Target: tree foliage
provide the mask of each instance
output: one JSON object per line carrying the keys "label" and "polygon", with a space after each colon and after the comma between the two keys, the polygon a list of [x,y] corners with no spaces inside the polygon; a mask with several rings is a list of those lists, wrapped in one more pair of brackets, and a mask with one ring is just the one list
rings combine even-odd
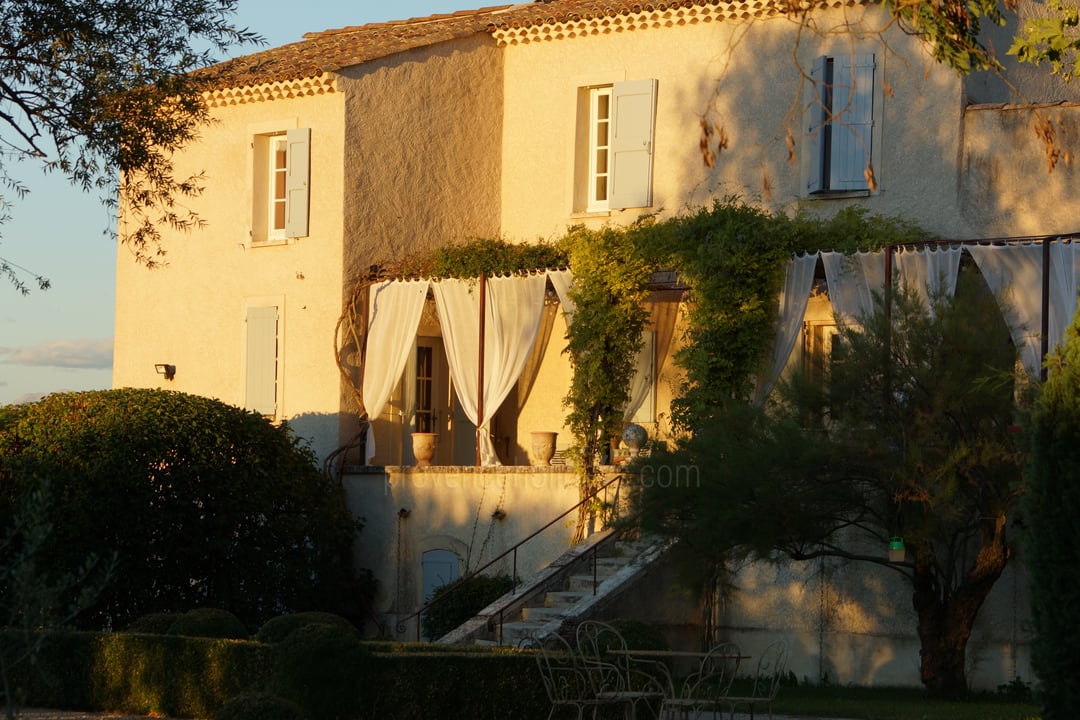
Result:
{"label": "tree foliage", "polygon": [[[213,77],[193,72],[214,62],[213,54],[239,43],[261,42],[257,35],[230,23],[237,6],[236,0],[113,0],[90,2],[79,0],[5,0],[0,3],[0,137],[6,149],[0,155],[0,185],[8,191],[0,195],[0,207],[7,215],[14,200],[30,190],[13,172],[15,163],[27,159],[63,175],[83,191],[97,191],[108,206],[123,205],[126,219],[119,229],[120,237],[141,261],[152,263],[165,252],[160,243],[160,227],[191,228],[200,222],[181,202],[200,193],[199,177],[175,177],[171,154],[194,139],[209,115],[200,95]],[[0,270],[24,290],[14,273],[18,266],[5,262]]]}
{"label": "tree foliage", "polygon": [[1080,318],[1079,314],[1069,329],[1064,345],[1051,354],[1047,361],[1049,371],[1033,414],[1030,434],[1031,454],[1026,473],[1027,491],[1022,502],[1025,560],[1030,576],[1032,622],[1034,633],[1031,662],[1041,682],[1039,694],[1044,720],[1061,720],[1080,716],[1080,661],[1075,650],[1080,639],[1080,619],[1075,611],[1080,599],[1080,583],[1076,571],[1080,558],[1080,383]]}
{"label": "tree foliage", "polygon": [[1010,432],[1015,416],[1012,374],[1016,355],[996,303],[977,275],[967,273],[956,298],[936,298],[932,314],[908,291],[894,291],[887,314],[883,303],[861,326],[841,328],[842,354],[831,366],[823,384],[799,374],[783,388],[783,402],[761,409],[733,402],[706,424],[671,457],[653,459],[643,470],[643,486],[639,501],[644,527],[681,539],[682,550],[707,567],[726,557],[787,557],[797,561],[830,556],[887,565],[884,549],[890,535],[903,535],[912,561],[892,567],[910,579],[921,644],[921,674],[925,686],[942,694],[965,691],[965,647],[979,609],[1012,553],[1008,525],[1016,504],[1021,459]]}
{"label": "tree foliage", "polygon": [[[123,627],[132,619],[151,612],[183,612],[199,606],[229,609],[251,626],[283,611],[317,609],[355,613],[364,607],[363,585],[351,570],[351,548],[358,526],[345,506],[342,488],[316,469],[313,452],[293,435],[287,425],[275,426],[261,416],[209,399],[167,391],[129,389],[52,395],[37,403],[0,408],[0,520],[6,528],[19,523],[19,505],[36,492],[47,495],[52,529],[39,548],[39,568],[48,568],[49,576],[64,577],[80,569],[88,555],[116,561],[103,593],[75,619],[82,628]],[[6,547],[2,563],[8,563],[11,549]]]}

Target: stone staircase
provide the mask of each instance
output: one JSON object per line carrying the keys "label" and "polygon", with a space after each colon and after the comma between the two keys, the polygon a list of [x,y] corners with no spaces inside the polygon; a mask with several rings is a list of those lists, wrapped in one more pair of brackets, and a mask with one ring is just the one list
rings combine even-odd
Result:
{"label": "stone staircase", "polygon": [[594,534],[558,558],[540,572],[482,610],[472,619],[437,641],[441,643],[516,646],[531,638],[541,638],[571,627],[600,611],[636,584],[649,566],[665,553],[670,543],[657,537],[621,537],[621,531],[606,530]]}

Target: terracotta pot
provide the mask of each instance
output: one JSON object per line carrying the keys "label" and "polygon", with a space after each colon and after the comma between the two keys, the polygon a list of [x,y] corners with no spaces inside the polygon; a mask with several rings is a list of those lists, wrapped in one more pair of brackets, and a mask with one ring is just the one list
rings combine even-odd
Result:
{"label": "terracotta pot", "polygon": [[414,432],[412,435],[412,446],[416,467],[426,467],[430,466],[437,449],[438,433],[428,433]]}
{"label": "terracotta pot", "polygon": [[534,431],[530,433],[531,437],[531,449],[530,458],[534,466],[546,466],[550,465],[556,449],[556,444],[557,432],[543,431]]}

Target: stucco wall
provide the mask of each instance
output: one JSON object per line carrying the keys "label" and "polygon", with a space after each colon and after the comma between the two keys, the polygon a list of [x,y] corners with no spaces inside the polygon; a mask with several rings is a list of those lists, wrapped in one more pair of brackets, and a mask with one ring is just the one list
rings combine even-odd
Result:
{"label": "stucco wall", "polygon": [[[217,122],[202,129],[198,143],[176,157],[178,177],[204,172],[205,194],[185,201],[207,224],[186,234],[160,225],[167,254],[161,267],[151,270],[136,264],[124,246],[118,252],[116,316],[113,387],[159,387],[213,397],[240,407],[245,403],[245,315],[248,304],[279,304],[281,382],[278,389],[279,417],[290,418],[301,435],[316,438],[315,449],[322,454],[336,445],[339,404],[339,375],[330,349],[340,306],[342,196],[343,95],[334,93],[296,99],[283,99],[218,108],[212,112]],[[253,247],[250,240],[253,212],[253,135],[302,127],[311,128],[310,235],[280,245]],[[155,372],[155,362],[176,365],[175,380],[167,381]]]}
{"label": "stucco wall", "polygon": [[[805,201],[806,107],[810,97],[808,75],[813,59],[822,54],[876,53],[878,67],[878,103],[882,110],[875,135],[874,164],[880,191],[865,199],[811,201],[814,210],[828,214],[849,203],[859,203],[878,213],[902,215],[944,235],[963,236],[972,232],[957,211],[957,170],[962,101],[960,79],[931,61],[916,40],[896,30],[863,38],[827,34],[828,27],[870,16],[869,25],[883,27],[877,6],[814,13],[821,34],[806,31],[799,41],[797,24],[783,17],[745,24],[731,21],[669,26],[506,47],[506,61],[502,226],[507,237],[526,239],[558,235],[572,222],[626,224],[644,212],[676,213],[732,194],[785,209]],[[653,162],[653,207],[589,215],[573,214],[575,146],[578,89],[587,85],[645,78],[658,79],[657,110]],[[700,122],[705,115],[729,140],[712,169],[705,167],[699,150]],[[796,158],[792,165],[785,138],[790,129]]]}
{"label": "stucco wall", "polygon": [[[971,224],[980,226],[983,237],[1036,235],[1075,232],[1080,229],[1075,207],[1080,168],[1073,158],[1080,152],[1080,103],[1064,103],[1059,105],[1023,106],[982,105],[968,107],[964,115],[963,190],[962,194],[963,212]],[[1059,152],[1056,164],[1051,171],[1048,152]],[[1048,146],[1045,137],[1053,137],[1053,144]],[[1053,134],[1040,136],[1039,130]]]}
{"label": "stucco wall", "polygon": [[[916,632],[917,620],[912,605],[910,583],[890,567],[832,559],[816,562],[770,564],[756,563],[739,568],[732,578],[733,591],[726,597],[719,615],[720,636],[736,642],[754,656],[775,639],[786,639],[790,649],[789,668],[800,681],[862,686],[920,686],[920,645]],[[967,651],[968,680],[971,688],[992,691],[1018,677],[1030,682],[1034,676],[1030,663],[1030,634],[1027,628],[1026,576],[1022,565],[1015,561],[1001,576],[979,614]],[[878,549],[884,559],[885,547]]]}
{"label": "stucco wall", "polygon": [[[462,559],[462,570],[481,567],[579,502],[576,475],[565,468],[437,468],[391,467],[348,473],[343,478],[350,510],[365,521],[354,555],[356,566],[371,569],[380,584],[375,610],[387,624],[387,630],[396,635],[394,623],[421,608],[421,557],[424,551],[439,549],[455,551]],[[519,550],[517,557],[517,576],[526,579],[570,547],[574,516],[558,522]],[[507,558],[492,569],[509,574],[513,572],[513,558]],[[503,520],[491,517],[497,507],[506,512]],[[415,627],[405,634],[411,640]]]}
{"label": "stucco wall", "polygon": [[372,264],[395,261],[432,248],[477,237],[495,237],[498,231],[501,118],[502,56],[489,36],[484,35],[403,53],[345,70],[342,85],[347,95],[343,161],[348,198],[345,210],[345,282],[349,282]]}

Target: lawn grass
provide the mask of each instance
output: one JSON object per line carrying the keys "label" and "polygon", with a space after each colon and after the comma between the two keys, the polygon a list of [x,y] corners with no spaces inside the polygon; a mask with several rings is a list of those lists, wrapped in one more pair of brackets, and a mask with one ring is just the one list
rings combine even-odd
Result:
{"label": "lawn grass", "polygon": [[847,718],[855,720],[1040,720],[1039,709],[1035,703],[1000,694],[977,694],[967,699],[952,701],[932,698],[919,688],[864,688],[783,686],[773,705],[773,712],[777,714],[827,718]]}

